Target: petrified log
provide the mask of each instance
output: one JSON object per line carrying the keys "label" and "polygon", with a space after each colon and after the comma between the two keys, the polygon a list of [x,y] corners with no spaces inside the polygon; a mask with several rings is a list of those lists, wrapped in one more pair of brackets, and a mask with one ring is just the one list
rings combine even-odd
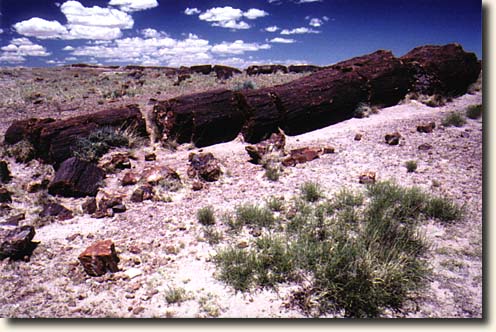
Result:
{"label": "petrified log", "polygon": [[291,82],[274,87],[273,90],[279,99],[278,109],[284,115],[280,126],[287,135],[296,135],[324,127],[351,118],[355,109],[359,103],[367,100],[368,96],[367,81],[355,71],[328,68]]}
{"label": "petrified log", "polygon": [[355,71],[367,81],[369,96],[367,102],[374,105],[389,106],[395,105],[406,95],[410,88],[413,80],[409,73],[409,67],[404,64],[401,60],[397,58],[389,51],[380,50],[373,53],[344,61],[332,66],[332,68]]}
{"label": "petrified log", "polygon": [[415,80],[413,87],[413,91],[424,94],[438,94],[446,96],[456,96],[466,93],[469,85],[476,81],[481,71],[481,61],[479,61],[474,53],[466,53],[459,44],[450,44],[442,46],[426,45],[417,47],[400,58],[410,66],[411,73]]}
{"label": "petrified log", "polygon": [[212,66],[210,65],[195,65],[197,66],[192,66],[190,67],[190,71],[193,73],[197,73],[207,75],[211,73],[212,71]]}
{"label": "petrified log", "polygon": [[117,272],[119,271],[118,267],[119,259],[116,253],[114,243],[110,240],[106,240],[102,241],[98,241],[87,248],[80,254],[78,258],[84,269],[87,274],[91,276],[100,276],[104,274],[108,271],[113,272]]}
{"label": "petrified log", "polygon": [[281,120],[281,115],[277,107],[278,99],[272,88],[264,88],[266,89],[250,90],[244,91],[241,95],[239,105],[246,117],[245,123],[241,131],[245,141],[249,143],[256,143],[266,139],[273,133],[277,133]]}
{"label": "petrified log", "polygon": [[215,72],[218,79],[225,80],[230,78],[236,74],[240,74],[242,73],[239,69],[227,66],[220,65],[216,65],[213,67],[213,71]]}
{"label": "petrified log", "polygon": [[0,261],[6,258],[10,258],[12,260],[18,260],[22,259],[27,261],[38,244],[38,242],[33,242],[32,240],[35,235],[35,231],[34,227],[30,226],[23,226],[8,231],[4,231],[0,230]]}
{"label": "petrified log", "polygon": [[7,130],[5,134],[5,143],[13,145],[25,139],[31,142],[39,140],[39,135],[43,125],[56,121],[56,120],[51,118],[43,119],[31,118],[26,120],[17,120],[12,123]]}
{"label": "petrified log", "polygon": [[154,106],[154,111],[156,122],[163,135],[162,140],[174,140],[180,143],[192,142],[198,147],[206,146],[232,140],[238,135],[245,120],[244,115],[238,106],[237,95],[233,92],[229,90],[214,90],[206,92],[189,95],[160,102]]}
{"label": "petrified log", "polygon": [[61,164],[48,188],[48,192],[53,195],[58,195],[66,197],[75,197],[94,196],[96,195],[101,182],[104,178],[105,172],[92,163],[72,157],[68,159]]}
{"label": "petrified log", "polygon": [[288,69],[286,66],[282,65],[253,65],[246,68],[246,72],[248,76],[263,74],[274,74],[278,72],[279,71],[283,73],[288,73]]}
{"label": "petrified log", "polygon": [[291,73],[301,73],[314,72],[318,71],[322,69],[323,68],[318,66],[312,65],[291,65],[289,66],[288,67],[288,72]]}

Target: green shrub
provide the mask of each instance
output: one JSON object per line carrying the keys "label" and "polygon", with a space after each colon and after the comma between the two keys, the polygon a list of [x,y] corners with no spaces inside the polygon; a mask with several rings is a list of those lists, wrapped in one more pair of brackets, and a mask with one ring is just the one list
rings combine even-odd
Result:
{"label": "green shrub", "polygon": [[34,159],[36,154],[34,147],[28,140],[22,140],[17,143],[13,145],[4,145],[4,153],[9,157],[15,158],[16,162],[21,163],[26,163]]}
{"label": "green shrub", "polygon": [[238,83],[234,86],[233,90],[235,91],[246,90],[252,90],[257,89],[257,85],[252,81],[251,80],[247,80],[242,83]]}
{"label": "green shrub", "polygon": [[212,226],[207,226],[205,227],[204,228],[204,236],[210,245],[218,244],[219,243],[223,240],[224,236],[224,234],[219,230]]}
{"label": "green shrub", "polygon": [[274,224],[275,220],[274,216],[271,210],[266,207],[260,207],[256,205],[249,204],[245,204],[237,207],[236,211],[236,215],[237,223],[244,225],[249,225],[263,227],[270,227]]}
{"label": "green shrub", "polygon": [[405,167],[406,167],[408,172],[415,172],[417,168],[417,162],[414,160],[410,160],[406,162],[405,163]]}
{"label": "green shrub", "polygon": [[322,191],[319,184],[315,182],[305,182],[300,188],[302,196],[302,198],[308,202],[315,202],[321,198],[322,198]]}
{"label": "green shrub", "polygon": [[284,207],[284,197],[280,197],[270,196],[266,201],[267,207],[271,210],[275,212],[279,212],[283,211]]}
{"label": "green shrub", "polygon": [[446,127],[454,126],[457,127],[461,127],[466,123],[466,119],[465,118],[461,113],[457,112],[451,112],[442,120],[442,124]]}
{"label": "green shrub", "polygon": [[483,107],[482,109],[482,104],[477,104],[479,105],[472,105],[467,107],[466,112],[466,116],[471,119],[477,119],[481,117],[482,115]]}
{"label": "green shrub", "polygon": [[270,166],[266,167],[265,168],[265,176],[271,181],[278,181],[280,177],[280,171],[278,167]]}
{"label": "green shrub", "polygon": [[424,210],[428,217],[435,218],[445,222],[451,222],[456,220],[460,220],[463,216],[464,210],[455,203],[449,199],[444,197],[431,197],[426,206]]}
{"label": "green shrub", "polygon": [[92,162],[98,161],[101,156],[108,152],[111,148],[116,147],[129,146],[129,139],[120,131],[112,127],[104,127],[94,131],[87,136],[77,139],[75,146],[72,152],[74,156],[80,159]]}
{"label": "green shrub", "polygon": [[251,252],[235,247],[228,247],[218,251],[214,257],[214,261],[219,269],[219,279],[232,286],[235,290],[246,291],[251,287],[254,281],[254,273],[256,266],[255,257]]}
{"label": "green shrub", "polygon": [[215,217],[213,207],[209,206],[207,206],[202,208],[197,211],[197,218],[200,224],[205,225],[211,225],[215,224]]}
{"label": "green shrub", "polygon": [[178,287],[168,287],[168,288],[165,292],[165,298],[168,304],[178,303],[185,302],[183,301],[187,300],[186,291],[184,288]]}

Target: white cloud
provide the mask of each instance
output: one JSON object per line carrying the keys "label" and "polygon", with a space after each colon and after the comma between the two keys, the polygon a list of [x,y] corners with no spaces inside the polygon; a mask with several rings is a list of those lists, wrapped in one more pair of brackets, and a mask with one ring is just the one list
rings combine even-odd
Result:
{"label": "white cloud", "polygon": [[249,51],[257,51],[263,49],[269,49],[272,47],[268,44],[246,43],[241,40],[237,40],[231,43],[227,42],[223,42],[219,44],[213,46],[211,52],[219,54],[243,54]]}
{"label": "white cloud", "polygon": [[158,4],[157,0],[111,0],[108,5],[115,6],[119,6],[120,10],[124,11],[129,12],[139,11],[153,8],[158,6]]}
{"label": "white cloud", "polygon": [[301,28],[296,28],[291,30],[285,29],[281,31],[281,34],[284,35],[301,34],[312,33],[317,34],[321,32],[316,30],[315,30],[304,27],[299,27]]}
{"label": "white cloud", "polygon": [[323,20],[328,21],[330,20],[328,16],[323,16],[323,18],[322,16]]}
{"label": "white cloud", "polygon": [[310,20],[309,25],[315,27],[320,27],[323,23],[323,21],[321,19],[317,18],[313,18],[311,19]]}
{"label": "white cloud", "polygon": [[157,38],[165,36],[167,36],[166,32],[158,31],[155,29],[151,28],[147,28],[140,31],[144,38]]}
{"label": "white cloud", "polygon": [[247,18],[252,20],[261,17],[267,16],[268,14],[267,12],[254,8],[252,8],[247,11],[243,13],[243,16]]}
{"label": "white cloud", "polygon": [[278,37],[277,37],[270,40],[271,43],[287,43],[285,44],[291,43],[295,43],[296,41],[297,40],[284,38]]}
{"label": "white cloud", "polygon": [[0,34],[4,33],[3,32],[3,29],[0,29]]}
{"label": "white cloud", "polygon": [[61,50],[66,51],[73,51],[74,49],[75,48],[69,45],[67,46],[66,46]]}
{"label": "white cloud", "polygon": [[322,0],[297,0],[296,3],[300,4],[305,3],[320,2],[322,2]]}
{"label": "white cloud", "polygon": [[254,8],[249,9],[248,11],[244,12],[240,9],[235,8],[228,6],[224,7],[215,7],[208,10],[199,15],[199,19],[208,22],[212,22],[212,26],[234,29],[249,29],[251,26],[247,23],[241,20],[244,16],[248,19],[252,20],[268,15],[265,11]]}
{"label": "white cloud", "polygon": [[133,27],[134,21],[130,15],[122,11],[116,9],[102,8],[97,6],[89,7],[84,7],[79,1],[67,1],[61,5],[60,9],[67,19],[69,26],[79,25],[83,26],[102,27],[110,28],[129,29]]}
{"label": "white cloud", "polygon": [[186,8],[184,12],[187,15],[194,15],[199,14],[202,12],[196,8]]}
{"label": "white cloud", "polygon": [[50,21],[35,17],[31,18],[31,19],[19,22],[13,25],[13,26],[17,33],[25,36],[34,37],[41,39],[50,39],[61,38],[68,33],[67,29],[63,26],[57,21]]}
{"label": "white cloud", "polygon": [[270,27],[266,27],[264,30],[268,32],[275,32],[279,30],[280,28],[276,26],[268,26]]}
{"label": "white cloud", "polygon": [[3,53],[0,53],[0,62],[16,63],[20,63],[25,61],[27,56],[48,56],[52,53],[47,52],[46,48],[44,46],[32,43],[29,39],[23,37],[21,38],[16,38],[12,39],[9,45],[1,47],[0,49]]}

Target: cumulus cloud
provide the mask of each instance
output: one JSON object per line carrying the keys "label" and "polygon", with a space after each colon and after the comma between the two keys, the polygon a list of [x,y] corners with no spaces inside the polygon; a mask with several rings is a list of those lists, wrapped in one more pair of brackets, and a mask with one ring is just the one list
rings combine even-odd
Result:
{"label": "cumulus cloud", "polygon": [[9,44],[0,48],[1,51],[0,56],[0,62],[15,63],[21,63],[25,61],[27,56],[35,57],[36,56],[41,56],[43,57],[51,55],[44,46],[37,44],[32,43],[29,39],[23,37],[21,38],[13,38]]}
{"label": "cumulus cloud", "polygon": [[167,36],[166,32],[158,31],[155,29],[151,28],[147,28],[140,31],[144,38],[157,38],[165,36]]}
{"label": "cumulus cloud", "polygon": [[322,2],[322,0],[296,0],[296,3],[299,4],[307,3],[318,2]]}
{"label": "cumulus cloud", "polygon": [[41,39],[50,39],[61,38],[67,35],[68,31],[66,28],[57,21],[50,21],[36,17],[31,18],[31,19],[19,22],[13,25],[16,32],[22,35],[30,37],[35,37]]}
{"label": "cumulus cloud", "polygon": [[108,5],[115,6],[119,6],[120,10],[124,11],[129,12],[139,11],[153,8],[158,6],[158,4],[157,0],[111,0]]}
{"label": "cumulus cloud", "polygon": [[194,15],[199,14],[202,12],[196,8],[186,8],[184,12],[187,15]]}
{"label": "cumulus cloud", "polygon": [[66,51],[73,51],[74,49],[75,48],[69,45],[67,46],[66,46],[61,50]]}
{"label": "cumulus cloud", "polygon": [[244,17],[248,19],[252,20],[268,15],[265,11],[254,8],[249,9],[248,11],[244,12],[240,9],[234,8],[230,6],[224,7],[215,7],[208,10],[199,15],[199,19],[208,22],[212,22],[212,26],[234,29],[249,29],[251,26],[247,23],[241,20]]}
{"label": "cumulus cloud", "polygon": [[89,7],[84,7],[80,2],[71,0],[65,2],[59,7],[61,11],[66,17],[67,21],[67,25],[63,25],[57,21],[49,21],[41,18],[35,17],[14,24],[14,28],[19,34],[30,37],[35,37],[41,39],[93,39],[110,40],[122,37],[122,29],[130,29],[134,26],[134,21],[130,15],[123,11],[117,9],[107,8],[102,8],[97,6]]}
{"label": "cumulus cloud", "polygon": [[241,40],[237,40],[231,43],[227,42],[223,42],[219,44],[213,45],[211,52],[219,54],[235,54],[239,55],[249,51],[256,51],[265,49],[269,49],[272,47],[268,44],[246,43]]}
{"label": "cumulus cloud", "polygon": [[268,32],[275,32],[279,30],[280,28],[276,26],[268,26],[270,27],[266,27],[264,30]]}
{"label": "cumulus cloud", "polygon": [[316,30],[315,30],[304,27],[299,27],[301,28],[296,28],[291,30],[287,29],[282,30],[281,33],[283,35],[301,34],[305,34],[310,33],[317,34],[321,32]]}
{"label": "cumulus cloud", "polygon": [[317,18],[311,18],[309,24],[311,26],[316,27],[320,27],[323,23],[323,21],[321,19]]}
{"label": "cumulus cloud", "polygon": [[294,43],[297,41],[293,39],[292,39],[277,37],[270,40],[271,43],[284,43],[288,44],[290,43]]}
{"label": "cumulus cloud", "polygon": [[0,28],[0,34],[4,33],[3,32],[3,29]]}

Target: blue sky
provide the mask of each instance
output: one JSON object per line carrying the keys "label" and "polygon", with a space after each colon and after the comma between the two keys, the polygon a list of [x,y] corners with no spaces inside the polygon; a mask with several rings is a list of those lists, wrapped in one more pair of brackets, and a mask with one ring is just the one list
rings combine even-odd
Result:
{"label": "blue sky", "polygon": [[467,0],[249,0],[242,1],[230,0],[203,1],[197,0],[68,0],[0,0],[0,66],[49,66],[73,63],[128,64],[175,66],[209,63],[230,65],[241,68],[258,63],[305,63],[326,65],[381,49],[391,50],[399,57],[418,45],[458,42],[467,50],[482,56],[481,1]]}

